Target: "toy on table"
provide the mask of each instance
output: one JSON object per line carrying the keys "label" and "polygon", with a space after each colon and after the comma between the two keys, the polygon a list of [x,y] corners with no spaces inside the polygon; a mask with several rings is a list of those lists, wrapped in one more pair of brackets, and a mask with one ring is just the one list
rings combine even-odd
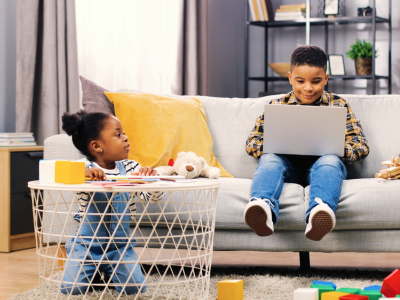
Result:
{"label": "toy on table", "polygon": [[168,166],[155,167],[155,169],[159,175],[180,175],[184,176],[189,179],[195,178],[200,176],[208,178],[219,178],[220,174],[220,169],[216,167],[212,167],[208,165],[207,161],[202,157],[197,156],[194,152],[190,151],[190,152],[179,152],[177,158],[174,162],[171,158]]}
{"label": "toy on table", "polygon": [[382,165],[387,166],[387,168],[383,168],[377,173],[375,175],[376,178],[391,179],[400,179],[400,157],[392,157],[390,161],[386,161],[382,162]]}
{"label": "toy on table", "polygon": [[53,183],[76,184],[81,184],[85,182],[85,163],[83,162],[70,161],[56,160],[44,160],[39,161],[39,181],[42,183]]}

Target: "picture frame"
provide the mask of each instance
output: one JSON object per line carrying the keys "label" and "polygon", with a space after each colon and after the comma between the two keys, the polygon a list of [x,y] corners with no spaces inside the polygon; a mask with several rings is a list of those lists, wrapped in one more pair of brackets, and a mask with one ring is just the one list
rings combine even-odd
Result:
{"label": "picture frame", "polygon": [[343,55],[332,54],[328,56],[329,74],[333,76],[342,76],[346,75],[345,70],[344,59]]}
{"label": "picture frame", "polygon": [[324,15],[339,15],[339,0],[324,0]]}

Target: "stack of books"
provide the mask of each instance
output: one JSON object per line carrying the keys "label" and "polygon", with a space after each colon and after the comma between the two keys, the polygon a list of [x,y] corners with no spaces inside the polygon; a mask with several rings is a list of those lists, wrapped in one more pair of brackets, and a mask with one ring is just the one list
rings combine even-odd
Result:
{"label": "stack of books", "polygon": [[34,137],[33,138],[33,133],[1,133],[0,131],[0,147],[4,147],[25,146],[36,146],[37,144]]}
{"label": "stack of books", "polygon": [[275,21],[286,20],[290,20],[305,19],[306,15],[306,5],[307,4],[303,3],[301,4],[285,5],[281,5],[277,10],[276,8],[275,17]]}
{"label": "stack of books", "polygon": [[274,17],[273,13],[272,4],[271,0],[248,0],[250,11],[250,13],[252,21],[274,21]]}

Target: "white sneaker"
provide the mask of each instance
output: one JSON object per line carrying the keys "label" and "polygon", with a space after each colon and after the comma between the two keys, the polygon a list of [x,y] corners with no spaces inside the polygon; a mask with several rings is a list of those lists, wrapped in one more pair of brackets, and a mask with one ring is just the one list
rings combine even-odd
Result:
{"label": "white sneaker", "polygon": [[336,222],[335,214],[331,208],[327,204],[322,202],[320,198],[316,197],[315,199],[319,204],[312,209],[309,215],[309,221],[306,228],[305,232],[305,236],[309,239],[315,241],[320,241],[323,237],[334,229]]}
{"label": "white sneaker", "polygon": [[268,236],[273,234],[274,230],[273,226],[271,209],[269,205],[264,201],[269,201],[269,200],[257,198],[251,198],[257,200],[250,201],[247,205],[244,212],[244,219],[247,225],[252,228],[255,233],[259,236]]}

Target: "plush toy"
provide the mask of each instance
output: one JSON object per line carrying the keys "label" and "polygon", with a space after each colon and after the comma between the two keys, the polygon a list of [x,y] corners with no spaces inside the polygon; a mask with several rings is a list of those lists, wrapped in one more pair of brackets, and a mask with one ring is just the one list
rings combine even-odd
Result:
{"label": "plush toy", "polygon": [[206,161],[203,157],[198,157],[195,153],[190,151],[191,152],[182,152],[178,153],[178,158],[174,161],[170,159],[168,166],[161,166],[154,169],[161,175],[180,175],[184,176],[189,179],[198,177],[200,176],[210,178],[219,178],[220,174],[220,169],[218,168],[209,166]]}

